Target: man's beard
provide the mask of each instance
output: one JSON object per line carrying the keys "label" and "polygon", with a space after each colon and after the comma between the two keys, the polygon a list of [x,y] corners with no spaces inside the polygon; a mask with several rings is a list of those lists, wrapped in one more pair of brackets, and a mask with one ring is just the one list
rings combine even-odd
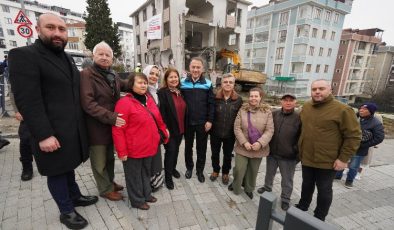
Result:
{"label": "man's beard", "polygon": [[46,47],[52,51],[56,53],[60,53],[60,52],[64,51],[64,49],[67,44],[67,40],[65,41],[62,39],[60,37],[60,40],[62,40],[62,44],[56,44],[51,41],[56,38],[57,39],[56,37],[51,38],[45,37],[40,37],[41,40]]}

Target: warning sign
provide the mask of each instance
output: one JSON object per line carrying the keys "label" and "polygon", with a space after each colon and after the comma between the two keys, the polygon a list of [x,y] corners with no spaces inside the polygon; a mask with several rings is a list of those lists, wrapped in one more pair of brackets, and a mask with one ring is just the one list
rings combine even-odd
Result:
{"label": "warning sign", "polygon": [[14,21],[14,23],[21,24],[31,24],[29,25],[33,24],[31,22],[25,14],[24,14],[22,10],[20,10]]}
{"label": "warning sign", "polygon": [[17,28],[18,33],[23,37],[28,38],[32,36],[33,34],[33,30],[28,26],[30,25],[19,25]]}

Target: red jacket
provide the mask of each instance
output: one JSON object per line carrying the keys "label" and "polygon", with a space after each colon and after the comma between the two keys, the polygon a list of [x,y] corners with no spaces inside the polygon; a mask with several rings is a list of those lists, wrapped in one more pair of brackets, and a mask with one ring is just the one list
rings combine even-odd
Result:
{"label": "red jacket", "polygon": [[[143,105],[130,94],[127,94],[116,103],[115,110],[118,114],[123,114],[122,117],[126,123],[124,126],[120,127],[112,126],[112,134],[115,148],[119,157],[123,157],[126,156],[130,158],[143,158],[153,156],[157,153],[160,140],[160,136],[157,127],[153,118]],[[147,109],[149,109],[154,116],[161,131],[167,135],[166,126],[162,119],[159,110],[151,96],[147,96]]]}

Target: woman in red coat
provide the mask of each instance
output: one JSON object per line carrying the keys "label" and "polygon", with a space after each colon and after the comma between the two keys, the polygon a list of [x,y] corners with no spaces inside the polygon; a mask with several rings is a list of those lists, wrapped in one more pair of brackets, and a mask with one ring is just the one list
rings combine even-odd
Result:
{"label": "woman in red coat", "polygon": [[160,132],[164,134],[166,141],[168,141],[169,133],[153,98],[147,94],[148,82],[146,75],[142,73],[136,73],[135,75],[131,75],[128,82],[127,87],[131,91],[118,101],[115,108],[115,112],[121,114],[126,123],[123,127],[112,126],[114,144],[119,158],[123,163],[128,195],[132,206],[146,211],[150,207],[147,202],[155,203],[157,199],[151,195],[150,176],[152,158],[157,152],[158,147],[160,143]]}

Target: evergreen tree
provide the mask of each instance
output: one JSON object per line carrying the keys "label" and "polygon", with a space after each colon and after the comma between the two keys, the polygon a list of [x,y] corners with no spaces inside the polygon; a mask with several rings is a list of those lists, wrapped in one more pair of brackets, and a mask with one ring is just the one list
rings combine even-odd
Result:
{"label": "evergreen tree", "polygon": [[87,0],[87,10],[88,16],[84,18],[86,22],[86,26],[85,45],[89,50],[93,51],[94,46],[100,42],[105,40],[113,50],[115,57],[119,57],[121,54],[120,40],[118,32],[118,26],[113,23],[111,16],[110,10],[108,6],[107,0]]}

